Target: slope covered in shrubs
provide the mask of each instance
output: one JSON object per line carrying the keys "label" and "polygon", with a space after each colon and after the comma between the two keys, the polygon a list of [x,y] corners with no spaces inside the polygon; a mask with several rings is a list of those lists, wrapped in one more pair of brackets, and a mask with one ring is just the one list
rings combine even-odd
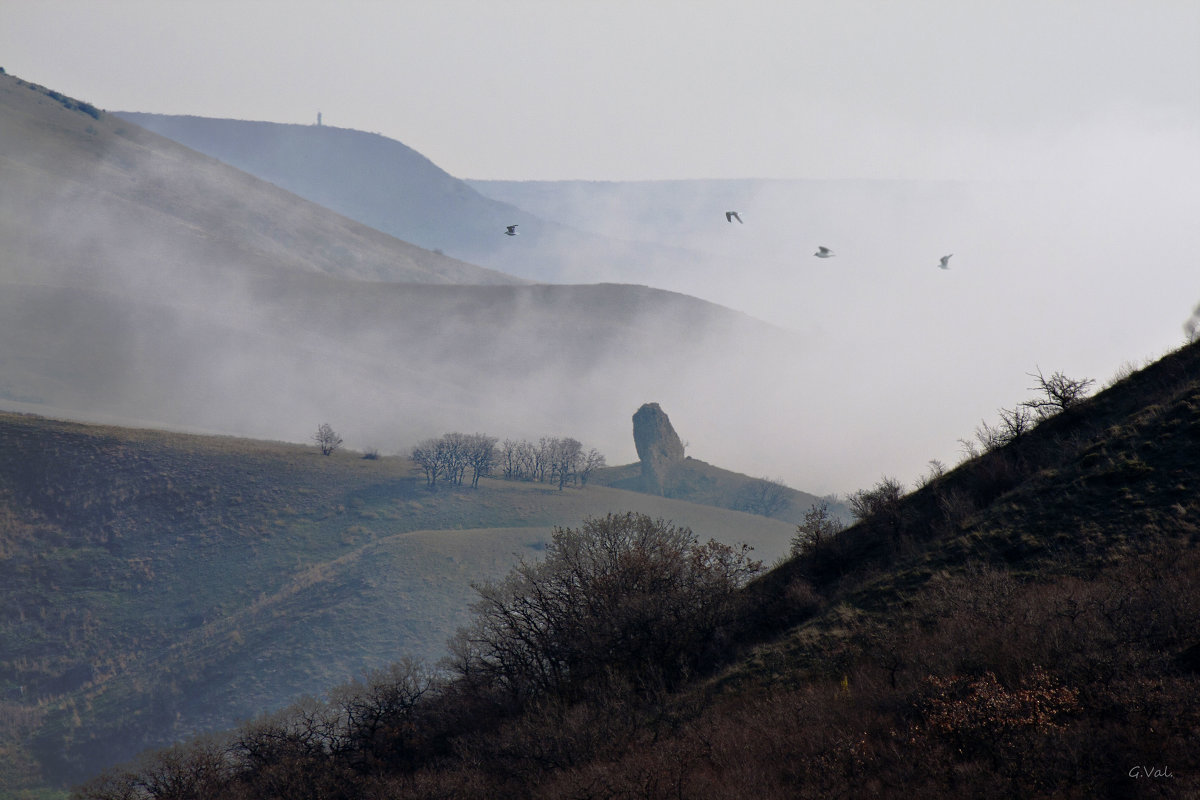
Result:
{"label": "slope covered in shrubs", "polygon": [[390,455],[367,458],[342,448],[324,457],[318,447],[63,422],[28,415],[0,414],[0,796],[33,786],[72,784],[144,750],[207,731],[221,730],[407,656],[434,659],[444,654],[448,637],[468,619],[472,582],[500,578],[521,557],[541,553],[556,523],[576,524],[589,516],[627,508],[671,518],[718,539],[734,530],[768,559],[785,551],[790,527],[780,521],[610,489],[482,478],[476,488],[440,483],[431,491],[412,460]]}
{"label": "slope covered in shrubs", "polygon": [[[587,579],[558,585],[539,580],[538,567],[519,568],[502,584],[481,586],[474,626],[466,628],[455,657],[436,672],[408,666],[399,678],[342,690],[218,738],[147,756],[82,788],[80,797],[987,797],[1187,796],[1200,788],[1200,347],[1188,347],[932,480],[920,490],[871,510],[861,522],[811,545],[729,597],[719,622],[686,652],[706,655],[688,662],[635,658],[616,644],[635,632],[654,641],[693,624],[695,617],[670,603],[651,604],[628,537]],[[567,608],[601,608],[605,590],[632,579],[639,590],[624,595],[640,613],[629,629],[608,630],[611,615],[549,615],[567,597]],[[638,521],[658,533],[650,563],[688,552],[694,568],[706,563],[693,539],[682,552],[671,545],[669,522]],[[587,673],[574,673],[560,634],[594,647]],[[597,531],[562,531],[551,563],[561,563],[568,542]],[[530,680],[565,664],[581,681]],[[515,647],[492,649],[484,630]]]}

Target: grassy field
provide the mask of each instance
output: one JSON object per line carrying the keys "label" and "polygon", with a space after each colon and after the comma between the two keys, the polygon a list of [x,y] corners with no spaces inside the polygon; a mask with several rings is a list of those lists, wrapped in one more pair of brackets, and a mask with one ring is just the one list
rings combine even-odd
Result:
{"label": "grassy field", "polygon": [[545,485],[484,479],[477,490],[444,487],[431,493],[407,458],[368,459],[344,450],[324,458],[315,447],[65,422],[25,415],[0,414],[0,684],[7,723],[0,740],[19,765],[14,782],[35,778],[41,770],[72,780],[152,746],[194,733],[223,728],[307,693],[316,693],[407,655],[436,660],[474,597],[471,583],[503,575],[519,557],[536,558],[555,525],[576,526],[586,517],[630,509],[690,526],[700,538],[748,542],[767,563],[784,554],[794,527],[778,520],[606,487],[555,489]]}

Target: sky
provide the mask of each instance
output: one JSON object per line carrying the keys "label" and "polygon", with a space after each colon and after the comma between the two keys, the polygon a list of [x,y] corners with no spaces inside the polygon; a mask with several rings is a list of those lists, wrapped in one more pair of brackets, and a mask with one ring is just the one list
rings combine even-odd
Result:
{"label": "sky", "polygon": [[[589,280],[627,280],[691,293],[802,332],[810,345],[796,356],[787,390],[809,439],[800,456],[765,462],[755,453],[727,456],[702,439],[702,410],[666,408],[700,457],[742,471],[777,475],[808,491],[845,493],[887,473],[911,484],[928,457],[952,464],[974,425],[1027,398],[1035,369],[1104,381],[1181,343],[1200,291],[1200,3],[1195,0],[922,0],[595,2],[449,0],[417,3],[291,0],[0,0],[0,63],[8,72],[106,109],[313,124],[320,112],[324,124],[379,133],[413,148],[456,177],[472,179],[626,181],[708,178],[950,180],[986,187],[913,209],[871,205],[873,220],[856,217],[856,206],[822,207],[798,221],[785,193],[744,199],[744,227],[720,225],[691,242],[712,257],[672,285],[635,264]],[[818,243],[834,246],[839,257],[824,264],[807,256]],[[936,270],[938,256],[955,252],[951,272]]]}
{"label": "sky", "polygon": [[1131,147],[1151,131],[1164,147],[1195,145],[1200,127],[1200,4],[1190,0],[985,0],[969,3],[941,0],[729,3],[725,0],[562,2],[552,0],[407,2],[294,0],[4,0],[0,62],[9,72],[108,109],[312,123],[320,111],[326,124],[380,133],[413,147],[458,178],[536,180],[635,180],[677,178],[997,178],[1041,176],[1050,171],[1160,168],[1152,155]]}

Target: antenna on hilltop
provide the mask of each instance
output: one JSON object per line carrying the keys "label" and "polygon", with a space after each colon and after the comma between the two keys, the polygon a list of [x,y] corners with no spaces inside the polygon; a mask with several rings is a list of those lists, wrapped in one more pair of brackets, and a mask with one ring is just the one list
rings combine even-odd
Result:
{"label": "antenna on hilltop", "polygon": [[322,116],[321,112],[318,111],[317,116],[317,126],[321,126],[322,124]]}

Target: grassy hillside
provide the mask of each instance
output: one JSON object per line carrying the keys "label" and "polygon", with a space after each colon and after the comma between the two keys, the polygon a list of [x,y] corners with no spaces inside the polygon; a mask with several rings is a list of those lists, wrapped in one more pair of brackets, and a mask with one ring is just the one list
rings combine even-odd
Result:
{"label": "grassy hillside", "polygon": [[5,711],[0,745],[10,762],[7,786],[77,780],[138,751],[188,734],[219,729],[409,655],[436,660],[474,595],[469,584],[502,574],[520,557],[537,557],[554,525],[576,525],[586,517],[630,508],[692,526],[701,537],[748,541],[764,559],[784,553],[793,527],[778,521],[602,487],[557,491],[544,485],[484,480],[478,490],[444,488],[431,494],[406,458],[367,459],[345,450],[324,458],[315,447],[62,422],[31,416],[0,413],[0,689]]}
{"label": "grassy hillside", "polygon": [[8,258],[5,277],[14,271],[29,281],[80,284],[74,265],[88,262],[100,278],[113,258],[129,273],[173,278],[209,276],[227,269],[251,273],[316,272],[350,278],[441,283],[518,283],[518,279],[452,259],[395,239],[107,113],[11,75],[0,75],[0,226]]}
{"label": "grassy hillside", "polygon": [[[928,483],[918,491],[880,505],[860,523],[834,536],[823,536],[743,590],[740,620],[721,637],[724,663],[672,692],[662,684],[610,681],[556,695],[551,688],[523,699],[469,671],[385,718],[386,746],[364,763],[361,748],[337,749],[364,731],[355,726],[324,739],[301,709],[216,743],[198,743],[145,762],[221,797],[242,797],[241,787],[284,786],[301,774],[342,798],[373,790],[391,797],[815,797],[1194,797],[1199,790],[1200,674],[1200,494],[1200,344],[1192,344]],[[285,730],[298,741],[327,742],[311,750],[280,752],[267,767],[238,753]],[[145,766],[90,784],[83,797],[111,798],[147,770]],[[229,759],[203,773],[187,772],[216,753]],[[518,609],[544,607],[532,594]],[[659,619],[667,636],[679,619]]]}
{"label": "grassy hillside", "polygon": [[[664,474],[662,492],[663,496],[700,504],[745,511],[799,524],[814,505],[826,504],[832,514],[847,521],[851,518],[845,504],[833,498],[823,498],[788,487],[773,479],[749,476],[720,468],[698,459],[689,457],[673,464]],[[640,462],[597,470],[591,482],[595,484],[634,491],[645,491]]]}

